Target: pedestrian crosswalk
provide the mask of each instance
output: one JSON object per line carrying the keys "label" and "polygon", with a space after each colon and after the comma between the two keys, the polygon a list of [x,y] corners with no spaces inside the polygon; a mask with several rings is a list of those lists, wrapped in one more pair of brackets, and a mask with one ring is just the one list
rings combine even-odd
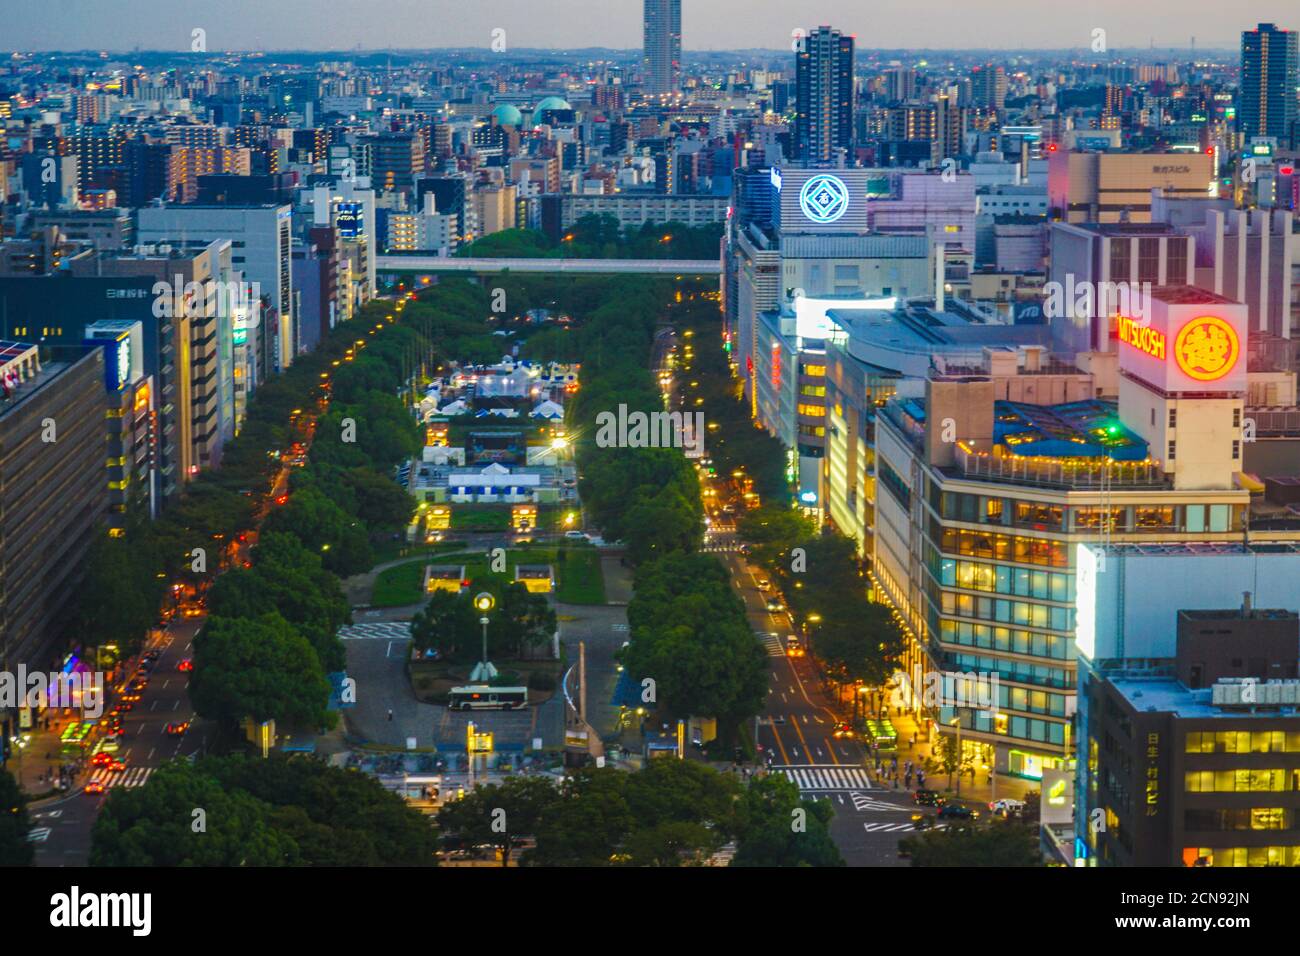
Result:
{"label": "pedestrian crosswalk", "polygon": [[98,783],[107,788],[118,788],[129,789],[143,786],[153,771],[153,767],[133,767],[124,771],[112,772],[105,768],[96,769],[89,778],[88,783]]}
{"label": "pedestrian crosswalk", "polygon": [[410,623],[402,621],[378,622],[361,623],[345,626],[340,629],[337,636],[343,640],[357,640],[361,639],[382,640],[410,640]]}
{"label": "pedestrian crosswalk", "polygon": [[785,650],[778,635],[774,632],[760,632],[759,636],[767,652],[768,656],[773,657],[785,657]]}
{"label": "pedestrian crosswalk", "polygon": [[855,809],[860,812],[867,811],[884,811],[911,812],[912,808],[891,803],[870,796],[856,791],[849,794]]}
{"label": "pedestrian crosswalk", "polygon": [[[865,832],[900,832],[914,831],[919,830],[913,823],[863,823]],[[939,824],[926,828],[930,830],[941,830],[946,829],[946,824]]]}
{"label": "pedestrian crosswalk", "polygon": [[803,766],[779,766],[772,768],[781,772],[803,792],[818,792],[852,790],[868,790],[873,788],[864,769],[859,767],[841,767],[821,765],[807,765]]}
{"label": "pedestrian crosswalk", "polygon": [[713,554],[736,554],[740,553],[741,545],[739,541],[706,541],[700,550]]}

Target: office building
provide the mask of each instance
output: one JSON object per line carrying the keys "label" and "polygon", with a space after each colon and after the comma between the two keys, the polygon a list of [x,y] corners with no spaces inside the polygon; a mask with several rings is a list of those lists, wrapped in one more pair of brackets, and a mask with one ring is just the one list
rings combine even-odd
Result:
{"label": "office building", "polygon": [[[1081,866],[1300,866],[1295,814],[1300,811],[1300,684],[1296,679],[1300,654],[1294,581],[1300,570],[1300,550],[1293,545],[1222,544],[1082,547],[1077,551],[1079,680],[1074,862]],[[1148,593],[1152,600],[1133,601],[1129,593]]]}
{"label": "office building", "polygon": [[140,246],[134,253],[99,257],[94,263],[79,264],[73,275],[84,278],[147,278],[152,302],[159,302],[147,324],[169,339],[172,332],[178,337],[162,344],[159,355],[164,415],[175,423],[174,455],[165,464],[176,466],[185,480],[219,464],[224,443],[236,434],[236,380],[248,381],[249,369],[236,367],[234,345],[236,316],[251,309],[252,296],[233,264],[233,243],[228,240],[196,241],[167,246]]}
{"label": "office building", "polygon": [[1152,189],[1162,189],[1166,196],[1189,198],[1217,195],[1214,156],[1202,152],[1136,153],[1058,149],[1049,152],[1048,190],[1050,211],[1070,223],[1151,222]]}
{"label": "office building", "polygon": [[1156,286],[1194,283],[1196,275],[1196,237],[1179,231],[1167,223],[1052,223],[1049,235],[1049,294],[1044,305],[1057,351],[1070,355],[1086,351],[1114,352],[1116,312],[1126,309],[1131,315],[1146,304],[1133,298]]}
{"label": "office building", "polygon": [[109,320],[86,325],[85,333],[86,344],[101,346],[104,352],[105,374],[104,387],[107,398],[106,423],[109,438],[107,483],[109,491],[108,523],[111,533],[122,534],[126,526],[128,512],[134,509],[140,514],[157,517],[159,505],[156,482],[158,417],[153,378],[144,372],[143,328],[141,323]]}
{"label": "office building", "polygon": [[104,464],[107,447],[104,351],[100,348],[69,350],[67,359],[41,362],[36,344],[0,341],[0,378],[5,384],[0,404],[0,545],[0,667],[11,672],[20,663],[45,668],[71,608],[75,606],[75,593],[84,557],[109,503]]}
{"label": "office building", "polygon": [[138,211],[138,243],[157,247],[182,245],[182,241],[207,243],[223,239],[231,241],[231,267],[241,273],[243,281],[252,285],[265,307],[275,310],[278,322],[262,322],[261,353],[256,356],[258,381],[264,381],[290,366],[300,350],[293,300],[291,261],[291,207],[287,205],[195,205],[149,206]]}

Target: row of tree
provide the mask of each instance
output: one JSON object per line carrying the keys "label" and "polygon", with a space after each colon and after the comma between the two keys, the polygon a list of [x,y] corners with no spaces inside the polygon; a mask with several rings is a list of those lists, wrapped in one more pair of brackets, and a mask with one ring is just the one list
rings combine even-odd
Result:
{"label": "row of tree", "polygon": [[836,866],[844,864],[826,829],[832,812],[829,804],[801,801],[796,786],[781,777],[770,775],[742,788],[735,778],[696,761],[653,760],[632,774],[610,768],[581,770],[558,786],[543,778],[507,778],[503,783],[482,786],[442,809],[437,820],[449,845],[496,846],[506,866],[519,845],[526,846],[519,860],[523,865],[600,867],[700,865],[729,842],[737,846],[731,866]]}
{"label": "row of tree", "polygon": [[869,599],[864,567],[853,540],[828,528],[818,531],[800,513],[788,507],[766,505],[739,520],[738,532],[751,547],[751,559],[765,568],[777,580],[796,619],[806,623],[811,644],[827,675],[840,684],[883,685],[892,676],[905,650],[905,637],[890,606]]}
{"label": "row of tree", "polygon": [[592,214],[579,218],[556,242],[538,230],[510,229],[488,235],[460,249],[459,256],[497,258],[716,259],[722,232],[722,223],[694,227],[678,222],[662,224],[646,223],[639,227],[621,228],[616,217],[608,214]]}
{"label": "row of tree", "polygon": [[[263,421],[262,396],[269,389],[270,405],[290,423],[286,437],[310,443],[306,465],[292,474],[287,501],[273,507],[263,523],[249,569],[237,567],[216,578],[209,591],[209,619],[196,639],[191,694],[197,714],[232,725],[247,717],[311,726],[330,726],[328,674],[344,670],[344,651],[336,631],[351,618],[339,577],[366,570],[374,564],[373,540],[402,532],[413,514],[414,502],[392,476],[398,463],[418,453],[422,436],[399,393],[436,359],[436,347],[423,330],[471,304],[481,310],[484,293],[460,279],[430,290],[424,298],[395,309],[392,302],[372,302],[357,320],[335,330],[318,351],[300,358],[285,376],[255,394],[248,418]],[[312,426],[302,412],[315,405],[323,410]],[[296,382],[297,393],[272,386]]]}
{"label": "row of tree", "polygon": [[91,866],[175,867],[180,866],[417,866],[436,864],[437,835],[428,820],[371,776],[329,766],[312,758],[277,756],[265,761],[233,756],[171,761],[158,768],[143,788],[115,790],[95,824],[90,861]]}

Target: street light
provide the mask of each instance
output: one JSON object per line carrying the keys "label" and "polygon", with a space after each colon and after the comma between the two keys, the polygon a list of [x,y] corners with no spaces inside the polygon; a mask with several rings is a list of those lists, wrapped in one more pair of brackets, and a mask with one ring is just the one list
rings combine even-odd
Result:
{"label": "street light", "polygon": [[471,681],[486,683],[497,676],[497,671],[488,659],[487,646],[487,629],[489,622],[488,614],[495,607],[495,598],[490,592],[480,592],[473,600],[473,605],[480,614],[480,622],[482,626],[482,657],[480,661],[475,667],[470,676]]}

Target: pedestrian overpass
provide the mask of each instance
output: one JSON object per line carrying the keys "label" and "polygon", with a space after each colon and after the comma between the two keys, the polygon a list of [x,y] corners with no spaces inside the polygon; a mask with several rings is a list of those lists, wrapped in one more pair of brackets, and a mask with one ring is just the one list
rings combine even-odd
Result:
{"label": "pedestrian overpass", "polygon": [[424,274],[444,272],[477,273],[495,273],[505,270],[521,273],[574,274],[640,274],[680,276],[685,275],[720,275],[721,264],[719,260],[599,259],[565,258],[468,258],[412,255],[378,255],[376,259],[376,272],[388,274]]}

